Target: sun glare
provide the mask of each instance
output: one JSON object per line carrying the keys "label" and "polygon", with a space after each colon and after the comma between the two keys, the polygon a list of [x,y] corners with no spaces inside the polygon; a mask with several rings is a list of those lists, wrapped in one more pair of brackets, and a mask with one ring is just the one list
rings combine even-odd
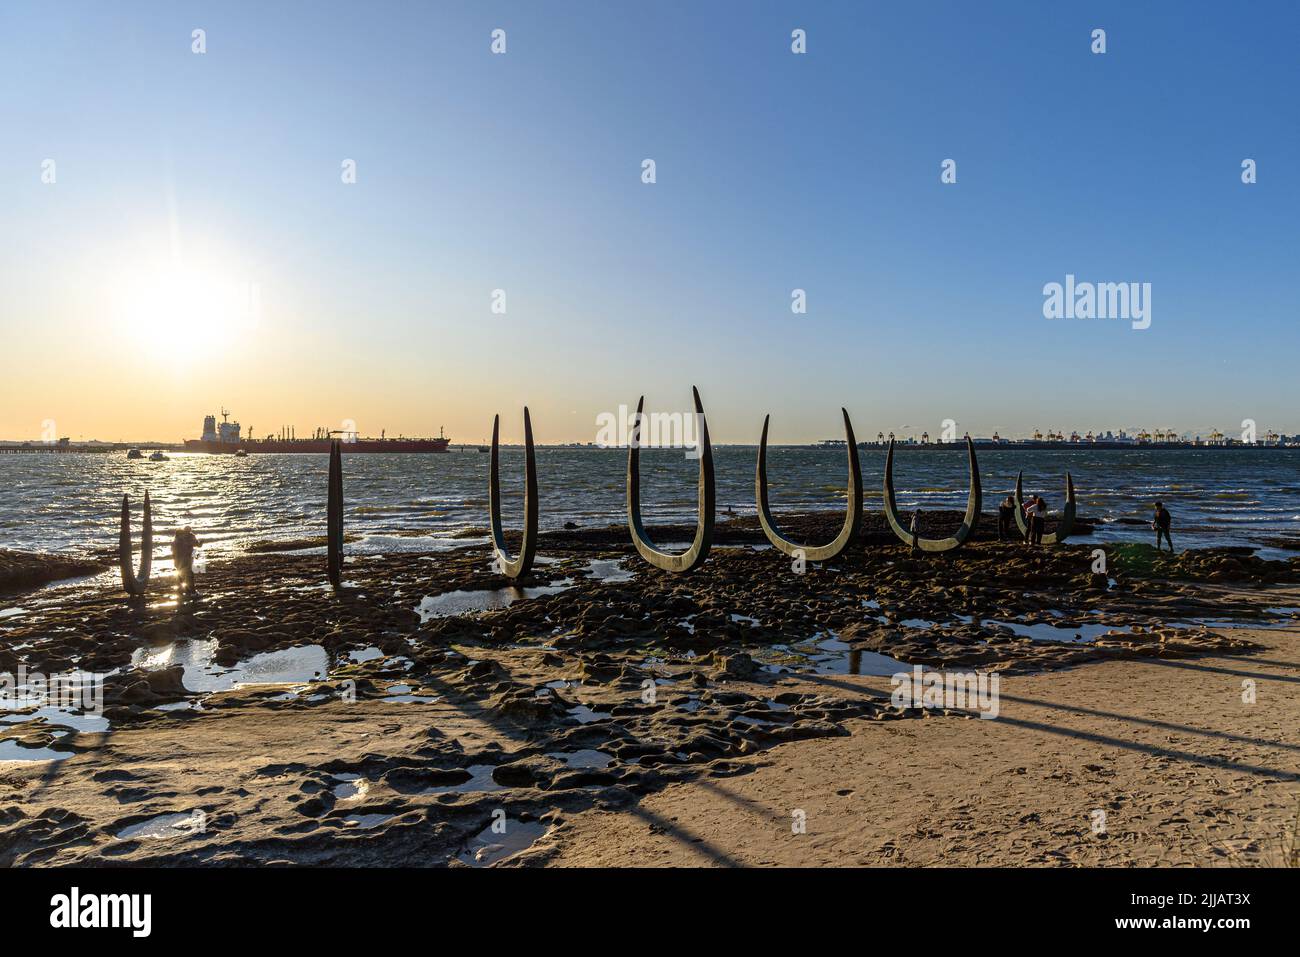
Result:
{"label": "sun glare", "polygon": [[258,292],[253,284],[235,282],[215,271],[178,264],[167,265],[125,275],[115,289],[114,311],[120,330],[128,336],[133,345],[154,358],[189,363],[225,352],[232,341],[232,334],[248,331],[255,323],[258,307]]}

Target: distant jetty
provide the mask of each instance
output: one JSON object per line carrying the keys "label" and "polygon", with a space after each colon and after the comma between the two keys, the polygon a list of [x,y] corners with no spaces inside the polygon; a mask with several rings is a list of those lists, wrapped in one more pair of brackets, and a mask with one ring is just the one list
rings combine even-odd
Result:
{"label": "distant jetty", "polygon": [[[977,438],[972,441],[979,450],[1116,451],[1241,450],[1251,449],[1300,450],[1300,442],[1268,442],[1246,443],[1239,441],[1216,443],[1185,441],[1139,442],[1097,441],[995,440]],[[896,441],[895,450],[946,451],[960,451],[965,449],[964,441],[937,442]],[[887,450],[890,442],[858,442],[858,448]],[[815,447],[831,447],[822,442]]]}

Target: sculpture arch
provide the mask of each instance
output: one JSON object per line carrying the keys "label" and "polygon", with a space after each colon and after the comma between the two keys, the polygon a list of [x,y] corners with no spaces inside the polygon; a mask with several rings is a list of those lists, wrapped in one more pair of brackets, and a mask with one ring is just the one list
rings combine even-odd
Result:
{"label": "sculpture arch", "polygon": [[343,549],[343,496],[342,487],[341,442],[335,439],[331,444],[328,478],[327,523],[327,575],[330,583],[337,592],[342,586]]}
{"label": "sculpture arch", "polygon": [[[959,549],[971,536],[977,527],[982,507],[982,488],[973,441],[968,436],[966,440],[968,450],[970,481],[967,506],[962,523],[954,535],[941,539],[919,538],[917,545],[923,552],[941,553]],[[897,537],[909,546],[913,540],[910,531],[904,527],[896,506],[892,472],[895,442],[891,439],[888,451],[884,476],[884,504],[887,521]]]}
{"label": "sculpture arch", "polygon": [[499,441],[499,415],[494,417],[491,450],[489,486],[490,525],[494,550],[503,573],[507,578],[516,579],[527,573],[533,565],[537,545],[538,523],[538,496],[534,445],[529,410],[525,405],[524,413],[525,454],[526,458],[525,475],[524,528],[519,556],[511,559],[505,540],[501,517],[498,457]]}
{"label": "sculpture arch", "polygon": [[797,544],[783,537],[778,531],[770,509],[766,466],[767,456],[767,444],[770,416],[765,416],[760,442],[756,469],[755,492],[759,518],[763,531],[770,543],[781,552],[793,556],[800,554],[805,560],[821,562],[831,560],[843,553],[856,537],[861,527],[863,516],[863,492],[859,456],[855,437],[847,410],[842,408],[848,453],[847,511],[843,525],[837,536],[829,544],[818,546]]}
{"label": "sculpture arch", "polygon": [[[1063,543],[1071,532],[1076,515],[1076,497],[1071,474],[1066,472],[1066,494],[1065,505],[1056,529],[1052,534],[1044,533],[1042,543],[1046,545]],[[1022,535],[1027,534],[1027,525],[1023,509],[1023,470],[1018,474],[1014,494],[1016,523]]]}
{"label": "sculpture arch", "polygon": [[635,424],[629,445],[627,468],[627,506],[629,530],[638,553],[653,566],[674,573],[688,572],[702,565],[707,558],[711,546],[715,519],[716,496],[713,457],[703,408],[697,389],[692,387],[695,410],[699,420],[699,482],[696,531],[691,546],[684,552],[672,553],[656,549],[642,524],[640,505],[639,445],[643,418],[644,395],[638,401]]}
{"label": "sculpture arch", "polygon": [[151,571],[153,530],[152,525],[150,496],[146,489],[143,510],[143,523],[140,566],[138,574],[133,570],[132,543],[130,525],[129,496],[123,495],[121,510],[119,544],[119,563],[123,587],[127,594],[133,597],[141,597],[147,592]]}

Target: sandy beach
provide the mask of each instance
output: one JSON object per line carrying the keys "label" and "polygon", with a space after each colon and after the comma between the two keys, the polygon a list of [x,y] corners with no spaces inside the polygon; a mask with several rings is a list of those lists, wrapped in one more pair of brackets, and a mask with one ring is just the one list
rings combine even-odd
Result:
{"label": "sandy beach", "polygon": [[[547,863],[574,866],[1107,866],[1298,866],[1294,851],[1300,807],[1294,730],[1300,723],[1298,628],[1241,633],[1265,650],[1247,657],[1203,656],[1192,661],[1126,660],[1038,675],[1015,676],[1001,683],[1002,712],[997,720],[933,720],[874,726],[849,721],[851,737],[785,744],[751,761],[746,773],[677,784],[642,801],[636,814],[595,812],[576,819],[558,833],[559,848]],[[845,676],[832,682],[840,693],[888,694],[887,680]],[[1242,704],[1242,681],[1250,679],[1259,687],[1256,705]],[[792,833],[792,810],[806,810],[807,832]],[[1106,832],[1093,833],[1094,813],[1105,811]]]}
{"label": "sandy beach", "polygon": [[[202,599],[178,604],[165,575],[143,603],[130,601],[107,580],[9,596],[15,611],[0,621],[0,670],[106,672],[102,718],[79,722],[46,710],[9,713],[0,776],[0,863],[29,864],[716,865],[1249,865],[1285,863],[1296,817],[1300,666],[1297,562],[1266,562],[1225,549],[1157,558],[1149,547],[1115,547],[1107,574],[1095,574],[1090,544],[1036,550],[984,540],[947,559],[912,556],[872,522],[847,557],[799,575],[744,520],[720,525],[721,548],[693,575],[668,576],[641,563],[613,528],[543,535],[542,560],[523,593],[504,587],[482,545],[445,553],[349,557],[339,595],[325,585],[322,555],[264,552],[212,563],[200,579]],[[891,675],[915,667],[999,677],[998,717],[984,720],[968,707],[910,707],[891,698]],[[789,523],[813,535],[834,519],[821,515]]]}

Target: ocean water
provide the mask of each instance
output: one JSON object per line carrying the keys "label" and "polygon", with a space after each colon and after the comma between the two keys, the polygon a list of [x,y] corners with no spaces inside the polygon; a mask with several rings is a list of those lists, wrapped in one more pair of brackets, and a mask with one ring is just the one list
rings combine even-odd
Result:
{"label": "ocean water", "polygon": [[[244,458],[176,453],[166,462],[128,460],[124,453],[0,455],[0,547],[72,552],[112,548],[116,542],[121,496],[131,494],[133,530],[138,540],[142,494],[150,490],[157,536],[189,524],[212,553],[234,550],[251,541],[323,534],[325,518],[327,455],[255,455]],[[1063,504],[1065,471],[1073,473],[1081,514],[1104,522],[1092,541],[1150,540],[1150,503],[1160,498],[1173,513],[1176,545],[1262,545],[1267,539],[1300,534],[1300,452],[1266,449],[1163,451],[980,450],[986,514],[1013,487],[1017,470],[1025,470],[1025,494],[1042,493],[1054,509]],[[364,537],[348,550],[378,552],[455,547],[477,539],[452,538],[459,529],[487,526],[488,455],[472,451],[427,455],[344,455],[346,530]],[[625,452],[613,449],[545,448],[536,450],[542,527],[600,526],[625,522]],[[844,450],[775,446],[768,451],[773,507],[778,511],[842,508],[846,475]],[[965,453],[902,451],[895,458],[895,483],[900,509],[964,508],[967,482]],[[694,519],[697,463],[679,450],[643,450],[643,510],[649,524]],[[732,446],[715,448],[719,512],[754,513],[755,447]],[[523,449],[502,449],[503,510],[508,528],[522,519]],[[861,454],[868,510],[880,510],[884,452],[864,449]],[[1289,554],[1269,548],[1259,554],[1276,558]]]}

